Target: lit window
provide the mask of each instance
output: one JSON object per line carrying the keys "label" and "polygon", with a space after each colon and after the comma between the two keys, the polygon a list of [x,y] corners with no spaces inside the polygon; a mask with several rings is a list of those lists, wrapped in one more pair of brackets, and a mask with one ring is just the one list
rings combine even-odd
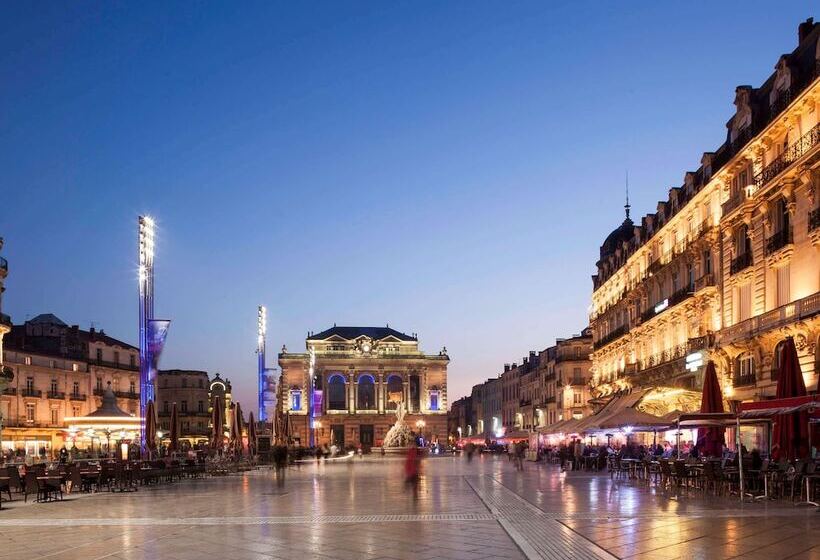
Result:
{"label": "lit window", "polygon": [[439,391],[430,391],[430,410],[437,411],[439,410]]}
{"label": "lit window", "polygon": [[296,411],[301,410],[301,390],[291,390],[291,410]]}

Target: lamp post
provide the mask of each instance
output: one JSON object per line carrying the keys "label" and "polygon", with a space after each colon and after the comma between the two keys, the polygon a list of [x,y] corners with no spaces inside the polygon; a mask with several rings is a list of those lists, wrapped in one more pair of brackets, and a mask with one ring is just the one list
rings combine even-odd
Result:
{"label": "lamp post", "polygon": [[140,378],[140,416],[143,420],[140,430],[140,444],[142,451],[146,453],[146,437],[144,420],[146,416],[148,402],[155,400],[153,379],[151,379],[151,362],[148,326],[153,317],[154,308],[153,303],[153,295],[154,273],[153,268],[155,227],[153,219],[149,216],[139,216],[138,221],[139,293],[139,336]]}

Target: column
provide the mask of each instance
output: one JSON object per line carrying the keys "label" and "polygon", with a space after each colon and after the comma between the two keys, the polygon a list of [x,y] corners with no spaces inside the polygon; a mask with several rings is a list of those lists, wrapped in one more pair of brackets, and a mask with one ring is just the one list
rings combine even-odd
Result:
{"label": "column", "polygon": [[354,372],[349,372],[349,391],[348,412],[352,414],[356,412],[355,401],[356,395],[356,391],[355,374]]}
{"label": "column", "polygon": [[385,410],[385,396],[384,377],[384,373],[378,373],[377,383],[376,387],[376,391],[377,405],[379,414],[383,414]]}
{"label": "column", "polygon": [[403,388],[403,397],[402,397],[406,407],[408,413],[412,412],[410,404],[409,380],[408,375],[409,375],[406,371],[404,375]]}

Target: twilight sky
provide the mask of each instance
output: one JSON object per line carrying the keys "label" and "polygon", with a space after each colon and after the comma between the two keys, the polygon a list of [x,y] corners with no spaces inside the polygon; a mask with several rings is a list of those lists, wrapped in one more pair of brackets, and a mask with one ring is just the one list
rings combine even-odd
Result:
{"label": "twilight sky", "polygon": [[0,227],[10,268],[2,309],[17,323],[45,311],[88,329],[92,321],[111,336],[137,342],[136,218],[148,212],[159,221],[156,263],[156,316],[173,319],[162,365],[227,374],[246,410],[255,409],[255,324],[257,304],[269,306],[269,366],[279,348],[303,349],[305,332],[340,325],[385,325],[418,334],[423,349],[435,353],[445,344],[451,356],[449,392],[451,402],[508,363],[585,327],[599,242],[623,219],[624,177],[628,169],[634,217],[647,212],[723,141],[737,84],[759,85],[771,72],[779,55],[795,48],[798,23],[810,15],[809,3],[733,2],[564,2],[342,2],[237,4],[231,3],[4,3],[0,13]]}

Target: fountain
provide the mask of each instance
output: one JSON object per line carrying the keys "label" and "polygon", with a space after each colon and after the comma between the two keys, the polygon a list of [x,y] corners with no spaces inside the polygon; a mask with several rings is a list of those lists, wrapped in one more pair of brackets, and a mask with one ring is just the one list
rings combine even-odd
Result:
{"label": "fountain", "polygon": [[414,445],[414,436],[409,426],[403,421],[406,413],[403,401],[398,401],[396,411],[396,423],[390,428],[385,436],[383,447],[386,449],[390,448],[395,449],[400,448],[405,449]]}

